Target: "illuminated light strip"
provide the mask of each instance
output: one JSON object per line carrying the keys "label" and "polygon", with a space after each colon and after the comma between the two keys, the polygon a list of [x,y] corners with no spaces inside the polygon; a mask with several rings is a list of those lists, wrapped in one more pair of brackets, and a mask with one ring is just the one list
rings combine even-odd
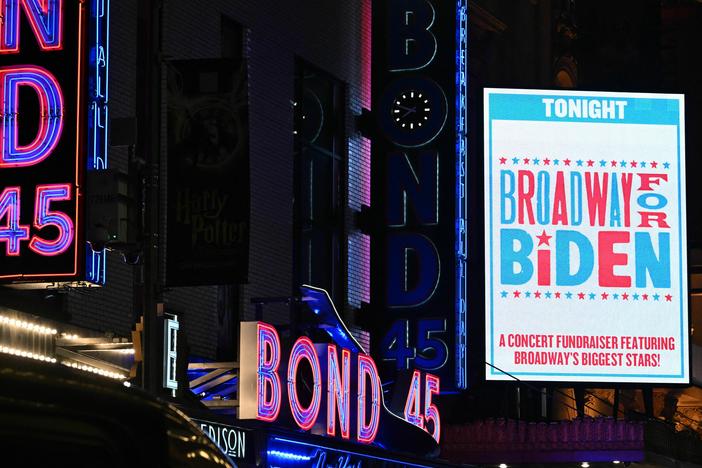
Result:
{"label": "illuminated light strip", "polygon": [[467,234],[467,118],[467,66],[468,12],[466,0],[456,0],[456,156],[456,218],[455,222],[456,236],[455,244],[456,258],[455,280],[456,284],[455,313],[455,382],[458,389],[467,389],[467,247],[468,243]]}
{"label": "illuminated light strip", "polygon": [[46,335],[57,335],[57,330],[52,328],[43,326],[29,322],[5,316],[0,316],[0,326],[5,325],[16,328],[20,328],[34,333]]}
{"label": "illuminated light strip", "polygon": [[56,363],[56,359],[49,356],[31,352],[30,351],[22,350],[17,348],[0,345],[0,353],[2,353],[21,357],[28,358],[45,362]]}
{"label": "illuminated light strip", "polygon": [[270,457],[274,457],[279,458],[284,460],[295,461],[311,461],[312,457],[304,455],[295,454],[293,453],[275,450],[268,450],[266,454]]}
{"label": "illuminated light strip", "polygon": [[[0,156],[0,167],[23,167],[37,164],[49,156],[58,143],[63,127],[63,96],[59,85],[55,77],[48,71],[43,68],[35,66],[13,66],[0,69],[0,96],[2,100],[3,124],[0,128],[2,135],[2,152]],[[19,145],[17,117],[20,112],[18,96],[20,86],[29,86],[35,90],[39,99],[40,112],[38,132],[33,142],[26,146]]]}
{"label": "illuminated light strip", "polygon": [[125,380],[128,378],[121,374],[114,372],[105,370],[91,366],[72,361],[62,361],[61,364],[76,369],[95,374],[110,378],[117,380]]}
{"label": "illuminated light strip", "polygon": [[29,239],[29,225],[19,225],[21,192],[21,187],[6,187],[0,195],[0,219],[7,218],[7,226],[0,229],[0,242],[6,242],[5,249],[7,256],[20,256],[20,242]]}
{"label": "illuminated light strip", "polygon": [[[277,331],[274,327],[264,323],[260,322],[257,325],[257,361],[258,365],[257,386],[257,419],[268,422],[272,422],[277,419],[280,411],[281,403],[281,384],[280,377],[277,372],[280,364],[280,340]],[[270,385],[270,398],[267,398],[267,389]]]}
{"label": "illuminated light strip", "polygon": [[45,256],[53,256],[62,254],[72,246],[74,237],[74,233],[73,222],[69,216],[62,212],[51,212],[49,208],[51,201],[65,201],[71,199],[71,186],[68,184],[55,184],[51,185],[39,185],[36,187],[35,204],[35,212],[34,226],[38,231],[48,226],[53,226],[57,229],[59,234],[56,239],[52,241],[48,241],[41,239],[37,236],[33,237],[29,244],[29,248],[40,255]]}
{"label": "illuminated light strip", "polygon": [[340,374],[336,345],[330,344],[327,347],[327,416],[326,431],[329,436],[336,436],[336,412],[338,407],[341,434],[342,438],[349,439],[350,435],[350,353],[349,349],[342,348],[342,370],[343,378]]}
{"label": "illuminated light strip", "polygon": [[[377,368],[374,361],[370,356],[363,354],[358,354],[358,378],[357,423],[357,440],[362,443],[370,444],[375,440],[379,428],[380,406],[382,397],[380,381]],[[371,414],[369,422],[366,424],[366,412],[367,376],[371,381]]]}
{"label": "illuminated light strip", "polygon": [[[287,376],[288,397],[294,420],[301,429],[308,430],[314,425],[317,419],[321,404],[321,370],[318,356],[315,347],[309,338],[304,336],[297,339],[293,345],[290,355]],[[313,377],[313,391],[312,400],[307,408],[302,407],[297,394],[296,381],[298,366],[303,359],[307,360],[311,366]]]}
{"label": "illuminated light strip", "polygon": [[20,48],[20,10],[23,6],[27,19],[33,30],[35,36],[42,51],[62,50],[63,46],[63,0],[2,0],[0,5],[4,5],[3,20],[0,24],[0,54],[18,53]]}

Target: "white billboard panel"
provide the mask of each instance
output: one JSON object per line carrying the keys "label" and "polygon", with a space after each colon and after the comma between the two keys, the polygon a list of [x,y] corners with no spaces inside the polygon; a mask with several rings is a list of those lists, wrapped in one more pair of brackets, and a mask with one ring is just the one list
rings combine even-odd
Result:
{"label": "white billboard panel", "polygon": [[485,139],[486,379],[497,380],[679,384],[689,382],[685,193],[684,99],[683,95],[568,91],[485,89]]}

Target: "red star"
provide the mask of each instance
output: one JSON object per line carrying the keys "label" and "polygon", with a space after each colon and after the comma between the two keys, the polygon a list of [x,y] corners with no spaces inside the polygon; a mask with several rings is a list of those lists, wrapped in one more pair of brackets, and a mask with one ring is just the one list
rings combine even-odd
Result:
{"label": "red star", "polygon": [[671,302],[672,300],[672,295],[668,294],[666,296],[665,294],[666,301]]}
{"label": "red star", "polygon": [[644,301],[648,300],[648,294],[642,294],[642,298]]}
{"label": "red star", "polygon": [[542,235],[538,236],[535,237],[540,240],[537,246],[545,245],[549,246],[549,240],[554,236],[548,236],[545,232],[545,230],[543,230]]}
{"label": "red star", "polygon": [[529,164],[529,158],[524,158],[523,160],[524,164]]}
{"label": "red star", "polygon": [[519,298],[520,297],[520,293],[518,290],[513,292],[515,298]]}
{"label": "red star", "polygon": [[601,294],[602,300],[607,300],[608,296],[608,293],[604,292]]}
{"label": "red star", "polygon": [[637,162],[635,161],[631,161],[630,164],[631,167],[636,168],[637,166]]}
{"label": "red star", "polygon": [[578,292],[578,297],[581,301],[582,300],[585,298],[585,293],[580,292],[579,294]]}
{"label": "red star", "polygon": [[561,297],[561,293],[559,292],[555,292],[555,298],[558,299]]}
{"label": "red star", "polygon": [[549,158],[545,158],[543,161],[545,165],[550,165],[550,160]]}
{"label": "red star", "polygon": [[502,164],[503,166],[506,162],[506,158],[505,157],[500,157],[502,158],[499,158],[501,166]]}
{"label": "red star", "polygon": [[651,167],[653,168],[657,168],[658,163],[654,161],[652,162],[651,163]]}
{"label": "red star", "polygon": [[592,167],[594,163],[594,161],[592,160],[588,160],[587,162],[587,166],[590,167]]}
{"label": "red star", "polygon": [[628,300],[629,295],[627,293],[623,293],[621,297],[622,297],[622,300]]}
{"label": "red star", "polygon": [[565,159],[564,162],[565,165],[568,166],[570,165],[571,160],[567,159]]}
{"label": "red star", "polygon": [[611,166],[614,167],[618,166],[617,165],[617,161],[612,160],[611,162]]}
{"label": "red star", "polygon": [[534,292],[534,297],[538,299],[539,298],[541,297],[541,292],[537,291]]}

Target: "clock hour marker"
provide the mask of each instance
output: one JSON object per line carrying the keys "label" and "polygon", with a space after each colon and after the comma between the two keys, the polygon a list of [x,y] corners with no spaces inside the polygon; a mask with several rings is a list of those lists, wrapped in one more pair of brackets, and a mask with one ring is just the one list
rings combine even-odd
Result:
{"label": "clock hour marker", "polygon": [[403,99],[406,99],[406,95],[404,93],[403,95]]}
{"label": "clock hour marker", "polygon": [[413,123],[410,123],[410,129],[413,129],[414,125]]}
{"label": "clock hour marker", "polygon": [[424,112],[425,111],[429,112],[430,110],[430,108],[424,108]]}
{"label": "clock hour marker", "polygon": [[402,125],[403,128],[407,126],[406,125],[404,122]]}
{"label": "clock hour marker", "polygon": [[421,127],[422,125],[421,121],[420,123],[419,121],[418,126]]}
{"label": "clock hour marker", "polygon": [[426,116],[424,116],[424,120],[428,120],[428,117]]}
{"label": "clock hour marker", "polygon": [[422,94],[420,92],[418,95],[418,98],[422,98]]}
{"label": "clock hour marker", "polygon": [[402,103],[400,101],[396,101],[396,104],[399,105]]}
{"label": "clock hour marker", "polygon": [[[424,103],[428,103],[428,100],[426,99],[425,98]],[[421,97],[421,96],[420,95],[420,97]],[[398,102],[398,104],[399,104],[399,103]]]}
{"label": "clock hour marker", "polygon": [[400,121],[400,120],[399,116],[397,119],[396,117],[396,121]]}
{"label": "clock hour marker", "polygon": [[414,98],[414,92],[413,90],[410,94],[411,98]]}
{"label": "clock hour marker", "polygon": [[401,111],[399,109],[395,109],[394,112],[394,113],[398,113]]}

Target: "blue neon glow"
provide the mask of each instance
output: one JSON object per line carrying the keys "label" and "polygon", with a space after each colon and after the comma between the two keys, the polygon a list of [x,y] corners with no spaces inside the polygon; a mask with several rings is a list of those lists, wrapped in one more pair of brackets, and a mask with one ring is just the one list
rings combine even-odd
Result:
{"label": "blue neon glow", "polygon": [[20,48],[20,11],[23,6],[27,18],[42,51],[58,50],[62,48],[62,13],[61,2],[44,0],[6,0],[1,3],[5,5],[5,11],[0,13],[3,15],[3,20],[0,24],[0,53],[18,53]]}
{"label": "blue neon glow", "polygon": [[[88,170],[108,170],[108,141],[107,137],[109,118],[109,72],[110,0],[92,0],[90,6],[89,39],[90,46],[88,109]],[[106,281],[106,269],[107,257],[106,250],[99,252],[93,251],[90,246],[86,246],[86,264],[87,280],[93,283],[105,285]]]}
{"label": "blue neon glow", "polygon": [[457,0],[456,7],[456,221],[455,225],[456,233],[455,247],[456,253],[456,270],[455,337],[455,372],[456,388],[461,389],[467,388],[467,273],[466,266],[468,241],[467,236],[467,193],[466,189],[467,171],[467,62],[468,11],[466,0]]}

